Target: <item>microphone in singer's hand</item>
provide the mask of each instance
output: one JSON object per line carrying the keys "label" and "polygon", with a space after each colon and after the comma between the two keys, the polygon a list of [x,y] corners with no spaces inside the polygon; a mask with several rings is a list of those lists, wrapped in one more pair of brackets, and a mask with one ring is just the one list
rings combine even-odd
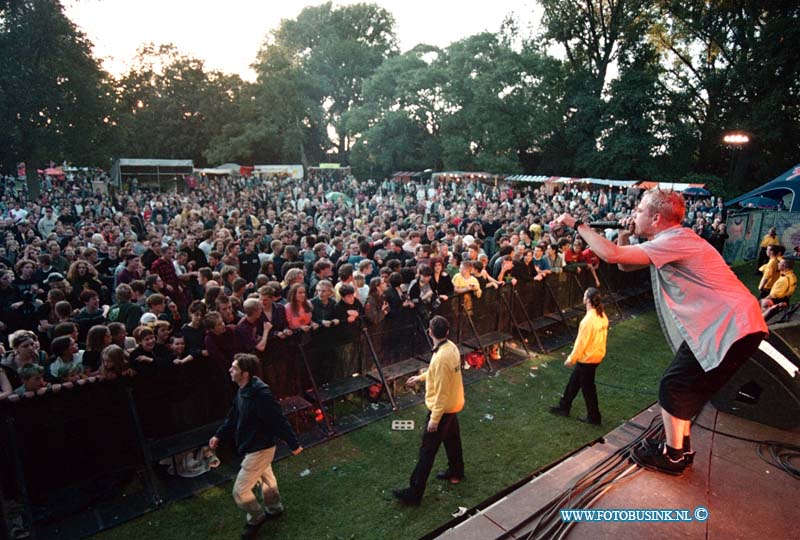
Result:
{"label": "microphone in singer's hand", "polygon": [[594,222],[587,223],[587,225],[593,228],[604,229],[622,229],[626,227],[619,221],[596,221]]}

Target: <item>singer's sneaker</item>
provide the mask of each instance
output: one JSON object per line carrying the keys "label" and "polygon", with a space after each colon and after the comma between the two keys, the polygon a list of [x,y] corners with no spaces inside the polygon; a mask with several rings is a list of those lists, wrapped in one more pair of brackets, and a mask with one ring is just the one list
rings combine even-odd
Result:
{"label": "singer's sneaker", "polygon": [[632,449],[630,455],[631,459],[637,464],[648,469],[672,475],[678,476],[682,475],[686,467],[686,461],[683,455],[677,459],[671,459],[667,453],[666,446],[663,442],[655,449],[638,446]]}
{"label": "singer's sneaker", "polygon": [[[654,450],[658,448],[664,441],[664,439],[658,438],[648,438],[641,441],[641,446]],[[684,451],[683,454],[687,466],[692,466],[695,455],[695,451],[690,450],[688,451]]]}

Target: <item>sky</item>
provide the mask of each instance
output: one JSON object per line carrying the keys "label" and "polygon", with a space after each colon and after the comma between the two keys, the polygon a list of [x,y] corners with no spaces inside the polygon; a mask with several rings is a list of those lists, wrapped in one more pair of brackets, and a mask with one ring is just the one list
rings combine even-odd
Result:
{"label": "sky", "polygon": [[[250,66],[266,35],[279,26],[282,19],[296,17],[305,6],[322,5],[322,1],[296,0],[268,1],[256,0],[65,0],[66,15],[93,41],[95,56],[103,60],[104,68],[113,75],[119,75],[127,71],[138,48],[144,43],[175,44],[181,53],[204,60],[207,68],[241,75],[246,80],[254,81],[255,75]],[[421,42],[443,47],[455,41],[483,31],[497,31],[506,16],[513,13],[523,28],[537,29],[542,10],[534,0],[493,0],[488,2],[472,0],[374,0],[394,15],[396,22],[395,28],[401,51],[409,50]],[[334,5],[357,3],[339,0]]]}

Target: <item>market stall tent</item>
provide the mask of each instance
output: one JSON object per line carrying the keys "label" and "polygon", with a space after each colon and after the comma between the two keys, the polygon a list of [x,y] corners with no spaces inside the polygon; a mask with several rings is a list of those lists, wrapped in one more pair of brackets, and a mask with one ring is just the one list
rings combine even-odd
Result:
{"label": "market stall tent", "polygon": [[299,164],[283,164],[281,165],[255,165],[252,171],[253,174],[262,178],[267,178],[273,176],[283,177],[297,179],[303,179],[303,165]]}
{"label": "market stall tent", "polygon": [[139,187],[146,188],[168,189],[176,187],[176,178],[193,175],[194,165],[193,160],[120,158],[114,161],[111,171],[112,182],[115,186],[120,187],[127,185],[136,177]]}
{"label": "market stall tent", "polygon": [[506,182],[539,183],[568,184],[585,183],[613,187],[630,187],[635,185],[638,181],[626,180],[619,180],[603,179],[587,177],[583,178],[536,175],[513,175],[505,178]]}

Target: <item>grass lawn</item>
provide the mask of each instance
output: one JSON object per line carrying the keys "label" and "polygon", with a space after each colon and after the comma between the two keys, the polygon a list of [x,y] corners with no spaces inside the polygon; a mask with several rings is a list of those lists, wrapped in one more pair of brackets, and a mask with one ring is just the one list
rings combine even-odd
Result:
{"label": "grass lawn", "polygon": [[[467,406],[460,416],[467,479],[456,487],[431,478],[421,508],[401,508],[391,497],[391,488],[406,485],[416,460],[426,409],[421,404],[273,465],[287,510],[284,516],[265,525],[260,538],[305,539],[415,539],[446,522],[458,506],[471,507],[561,456],[602,435],[655,401],[659,375],[671,357],[654,312],[614,325],[609,334],[608,355],[598,372],[598,390],[604,426],[588,426],[575,420],[551,416],[546,409],[557,402],[570,374],[562,365],[565,349],[506,370],[466,387]],[[235,506],[230,495],[230,482],[96,536],[97,539],[198,539],[238,537],[244,516]],[[417,431],[394,432],[390,429],[391,419],[415,419]],[[580,395],[573,406],[573,417],[585,416],[585,409]],[[434,471],[445,468],[446,460],[442,448]],[[533,378],[529,369],[534,363],[540,365]],[[301,478],[300,474],[306,468],[312,472]]]}
{"label": "grass lawn", "polygon": [[[460,415],[467,479],[455,487],[431,478],[421,508],[403,508],[391,498],[391,488],[405,486],[415,463],[426,411],[421,404],[273,465],[287,510],[284,516],[266,524],[258,537],[266,539],[415,539],[444,524],[459,506],[473,506],[569,452],[605,434],[656,400],[658,379],[671,357],[654,311],[613,325],[609,333],[608,354],[597,374],[600,406],[603,416],[603,426],[588,426],[573,419],[586,414],[581,396],[576,399],[571,418],[554,417],[547,412],[548,406],[556,404],[570,373],[562,364],[566,349],[530,360],[466,387],[467,408]],[[98,535],[95,539],[119,540],[237,538],[244,519],[230,497],[230,482]],[[415,419],[416,431],[394,432],[390,429],[391,419]],[[751,289],[756,281],[751,268],[738,272]],[[443,448],[439,454],[434,472],[447,466]],[[539,366],[531,377],[530,367],[535,364]],[[309,475],[299,476],[307,468]]]}

